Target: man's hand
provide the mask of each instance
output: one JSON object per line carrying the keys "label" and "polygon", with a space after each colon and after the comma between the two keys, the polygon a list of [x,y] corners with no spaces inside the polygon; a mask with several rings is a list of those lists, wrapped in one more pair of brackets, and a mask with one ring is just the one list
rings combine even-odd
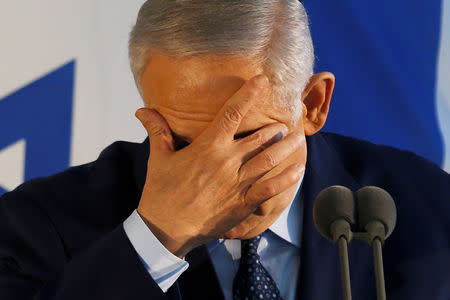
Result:
{"label": "man's hand", "polygon": [[243,118],[251,107],[255,104],[268,85],[267,77],[259,75],[246,82],[225,104],[213,121],[190,145],[178,151],[174,150],[174,144],[170,129],[165,119],[155,110],[144,108],[137,111],[136,115],[146,129],[150,138],[150,155],[146,181],[138,208],[139,213],[153,233],[167,249],[179,257],[183,257],[192,249],[218,237],[237,225],[249,216],[259,205],[298,182],[303,172],[303,164],[293,164],[277,175],[264,181],[255,183],[259,179],[298,149],[303,139],[300,135],[293,133],[282,139],[288,128],[281,123],[271,124],[242,139],[234,140],[234,136]]}

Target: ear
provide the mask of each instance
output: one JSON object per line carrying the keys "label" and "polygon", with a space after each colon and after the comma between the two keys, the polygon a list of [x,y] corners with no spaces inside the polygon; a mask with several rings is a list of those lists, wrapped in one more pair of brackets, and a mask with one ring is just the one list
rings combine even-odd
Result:
{"label": "ear", "polygon": [[330,103],[335,84],[335,77],[332,73],[326,72],[322,72],[312,76],[302,95],[303,112],[302,116],[305,135],[312,135],[319,131],[324,125],[328,115]]}

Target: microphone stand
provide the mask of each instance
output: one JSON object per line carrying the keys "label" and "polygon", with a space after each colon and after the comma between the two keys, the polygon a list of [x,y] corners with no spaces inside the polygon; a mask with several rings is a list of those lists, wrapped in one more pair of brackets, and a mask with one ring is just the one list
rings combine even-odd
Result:
{"label": "microphone stand", "polygon": [[346,220],[341,218],[333,222],[330,228],[333,238],[334,243],[338,244],[342,286],[343,300],[352,300],[350,277],[348,254],[348,242],[354,239],[367,242],[373,249],[374,268],[375,274],[376,284],[377,300],[386,300],[384,273],[382,254],[382,247],[385,237],[385,230],[383,225],[379,221],[375,220],[367,224],[366,227],[367,232],[362,233],[358,232],[353,233],[350,228],[350,224]]}
{"label": "microphone stand", "polygon": [[384,277],[384,272],[382,254],[382,244],[385,238],[385,228],[383,224],[377,220],[370,221],[365,227],[368,234],[368,241],[369,245],[373,248],[374,268],[376,281],[377,300],[386,300],[385,284]]}
{"label": "microphone stand", "polygon": [[348,249],[348,243],[345,237],[341,236],[339,239],[338,245],[339,249],[339,255],[341,274],[342,287],[343,299],[346,300],[351,300],[352,298],[351,293],[350,274],[349,270]]}
{"label": "microphone stand", "polygon": [[384,242],[386,236],[385,232],[385,228],[383,224],[377,220],[373,220],[366,225],[365,228],[367,232],[363,233],[353,233],[354,239],[367,242],[373,249],[374,270],[375,274],[376,284],[377,300],[386,300],[385,284],[384,275],[384,271],[382,255],[382,245]]}
{"label": "microphone stand", "polygon": [[341,218],[333,222],[330,228],[333,236],[333,241],[338,244],[340,265],[343,300],[352,300],[351,290],[350,273],[349,267],[348,250],[348,243],[352,237],[352,233],[350,228],[350,224],[346,220]]}
{"label": "microphone stand", "polygon": [[372,243],[373,250],[374,264],[375,274],[376,280],[377,300],[386,300],[385,284],[384,277],[383,261],[382,256],[382,244],[380,239],[379,238],[375,238]]}

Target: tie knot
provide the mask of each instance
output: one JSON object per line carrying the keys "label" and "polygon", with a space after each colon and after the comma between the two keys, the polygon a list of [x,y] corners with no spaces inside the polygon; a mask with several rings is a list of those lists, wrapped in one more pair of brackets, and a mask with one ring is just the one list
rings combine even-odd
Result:
{"label": "tie knot", "polygon": [[282,300],[277,286],[275,282],[268,272],[261,263],[259,255],[257,253],[257,249],[261,240],[261,236],[259,235],[255,237],[247,240],[241,240],[241,256],[239,268],[233,281],[233,300],[253,299]]}
{"label": "tie knot", "polygon": [[241,254],[242,256],[247,255],[255,255],[257,254],[257,250],[261,239],[261,235],[259,235],[250,239],[245,240],[241,240]]}

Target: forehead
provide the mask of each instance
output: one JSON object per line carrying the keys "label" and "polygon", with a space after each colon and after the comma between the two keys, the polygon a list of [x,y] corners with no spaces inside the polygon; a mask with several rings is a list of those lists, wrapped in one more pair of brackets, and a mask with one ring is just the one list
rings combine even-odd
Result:
{"label": "forehead", "polygon": [[[263,72],[262,68],[255,59],[238,56],[203,55],[189,58],[171,58],[158,51],[152,51],[149,61],[141,78],[144,99],[146,106],[154,108],[165,117],[173,131],[192,140],[202,132],[214,118],[217,113],[229,98],[242,87],[245,82],[254,76]],[[242,122],[238,132],[250,131],[275,122],[283,122],[285,116],[276,110],[270,98],[271,90],[269,89],[248,113]]]}

